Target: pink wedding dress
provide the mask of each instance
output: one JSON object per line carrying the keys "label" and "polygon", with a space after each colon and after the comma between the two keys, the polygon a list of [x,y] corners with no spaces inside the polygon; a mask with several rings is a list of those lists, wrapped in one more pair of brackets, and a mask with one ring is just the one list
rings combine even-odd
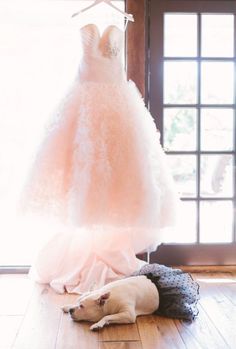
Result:
{"label": "pink wedding dress", "polygon": [[177,198],[173,182],[168,170],[164,153],[159,142],[159,135],[152,117],[146,108],[138,90],[132,81],[127,81],[122,62],[123,32],[115,26],[108,26],[101,36],[96,25],[88,24],[80,29],[83,51],[83,55],[77,76],[57,113],[50,122],[43,142],[39,149],[21,198],[21,209],[25,212],[38,212],[42,218],[50,216],[56,217],[62,226],[39,251],[30,273],[38,282],[48,283],[58,292],[80,292],[88,290],[94,283],[98,288],[105,283],[130,274],[139,268],[139,260],[134,255],[161,242],[161,233],[164,228],[174,224]]}

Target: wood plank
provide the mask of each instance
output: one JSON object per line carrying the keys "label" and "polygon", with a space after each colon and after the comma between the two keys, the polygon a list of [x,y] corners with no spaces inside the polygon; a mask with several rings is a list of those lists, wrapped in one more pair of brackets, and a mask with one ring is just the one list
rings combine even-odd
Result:
{"label": "wood plank", "polygon": [[223,349],[227,348],[227,344],[219,333],[217,329],[211,321],[201,306],[199,306],[199,314],[195,321],[191,323],[179,320],[174,320],[180,334],[187,348],[195,349],[210,348],[219,349]]}
{"label": "wood plank", "polygon": [[226,287],[226,288],[230,285],[235,283],[235,282],[232,277],[232,274],[227,272],[228,273],[202,273],[192,274],[194,279],[200,284],[201,298],[209,298],[209,297],[214,299],[218,302],[222,302],[227,299],[227,298],[223,292],[223,288]]}
{"label": "wood plank", "polygon": [[136,323],[134,324],[124,324],[122,325],[116,324],[105,327],[99,331],[99,341],[138,341],[141,339],[140,338],[137,325]]}
{"label": "wood plank", "polygon": [[143,349],[175,349],[179,349],[186,348],[184,343],[177,329],[173,320],[167,318],[151,315],[149,316],[142,316],[138,318],[138,327],[142,343]]}
{"label": "wood plank", "polygon": [[1,331],[0,340],[0,349],[6,349],[11,348],[14,342],[16,336],[21,324],[23,317],[24,316],[0,316],[0,333]]}
{"label": "wood plank", "polygon": [[99,349],[141,349],[143,348],[141,342],[139,341],[134,341],[136,342],[129,341],[131,342],[100,342],[99,345]]}
{"label": "wood plank", "polygon": [[[21,315],[25,314],[29,301],[33,291],[33,284],[29,279],[27,275],[11,275],[5,274],[0,276],[0,315]],[[19,299],[19,294],[20,296],[20,302]]]}
{"label": "wood plank", "polygon": [[217,284],[217,286],[221,293],[223,293],[224,296],[227,297],[234,307],[236,306],[236,279],[233,274],[234,273],[230,273],[227,278],[223,278],[224,282]]}
{"label": "wood plank", "polygon": [[200,274],[194,277],[200,282],[201,297],[199,302],[201,306],[224,340],[226,344],[225,347],[235,349],[235,334],[236,312],[232,306],[232,304],[228,298],[224,294],[220,289],[219,284],[221,284],[223,278],[225,285],[225,280],[230,276],[226,273],[222,274],[217,273],[217,274],[212,273],[207,275],[205,274]]}
{"label": "wood plank", "polygon": [[59,324],[62,313],[60,306],[64,303],[63,299],[63,295],[56,294],[49,286],[35,284],[34,291],[31,299],[29,305],[28,310],[25,315],[23,322],[13,347],[19,349],[27,349],[31,348],[38,349],[51,349],[55,347],[55,346]]}
{"label": "wood plank", "polygon": [[58,334],[55,349],[72,349],[76,348],[87,349],[98,349],[99,345],[98,344],[98,334],[90,330],[91,323],[83,322],[75,322],[68,317],[65,313],[62,317],[61,326],[60,330]]}
{"label": "wood plank", "polygon": [[[86,349],[98,349],[98,333],[90,330],[91,323],[81,322],[75,322],[71,319],[69,315],[63,313],[62,315],[56,343],[56,349],[73,349],[77,348]],[[79,295],[66,295],[63,299],[65,304],[74,304]]]}

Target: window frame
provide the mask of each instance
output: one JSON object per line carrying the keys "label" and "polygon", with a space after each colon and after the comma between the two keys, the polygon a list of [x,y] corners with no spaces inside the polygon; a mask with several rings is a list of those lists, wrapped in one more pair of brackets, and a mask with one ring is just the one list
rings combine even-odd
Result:
{"label": "window frame", "polygon": [[127,60],[126,64],[127,72],[127,79],[133,80],[141,93],[145,100],[147,100],[147,81],[146,77],[147,69],[147,63],[148,63],[146,54],[148,47],[148,35],[146,18],[147,12],[146,0],[125,0],[126,12],[133,14],[135,21],[134,23],[130,22],[128,25],[126,32],[126,54]]}
{"label": "window frame", "polygon": [[[162,244],[157,251],[153,252],[150,257],[151,262],[165,263],[171,265],[236,265],[236,217],[234,220],[234,235],[232,243],[200,243],[199,220],[200,201],[223,200],[229,200],[233,201],[235,213],[236,208],[236,135],[234,138],[234,149],[232,152],[228,151],[204,151],[200,150],[200,123],[198,122],[197,130],[198,134],[198,143],[196,151],[167,151],[168,155],[189,154],[193,154],[197,156],[197,172],[198,190],[196,198],[190,198],[186,197],[182,200],[197,202],[197,242],[190,244]],[[148,0],[148,14],[147,19],[149,30],[149,47],[148,51],[149,55],[148,76],[149,96],[148,103],[150,111],[156,122],[156,124],[161,133],[161,142],[163,145],[163,112],[165,105],[163,101],[163,71],[164,61],[178,60],[178,58],[164,57],[164,45],[163,41],[164,33],[164,13],[198,13],[198,50],[197,57],[187,58],[188,61],[195,60],[200,68],[201,61],[233,61],[236,67],[236,43],[234,49],[234,57],[229,59],[225,59],[221,57],[218,59],[201,57],[200,53],[201,41],[201,28],[200,24],[201,18],[200,13],[234,13],[235,17],[234,30],[234,37],[236,40],[236,2],[232,0],[228,1],[200,0],[202,1],[170,0]],[[234,195],[233,199],[226,198],[222,197],[218,198],[204,198],[200,196],[200,187],[199,183],[200,173],[200,155],[209,154],[233,154],[234,158]],[[171,107],[196,107],[198,111],[198,118],[200,118],[200,108],[204,107],[200,100],[200,74],[198,74],[198,100],[196,105],[171,105]],[[234,93],[234,102],[231,107],[234,109],[234,128],[236,131],[236,87]],[[211,109],[215,107],[219,108],[219,105],[210,104]],[[183,60],[183,56],[179,59]]]}

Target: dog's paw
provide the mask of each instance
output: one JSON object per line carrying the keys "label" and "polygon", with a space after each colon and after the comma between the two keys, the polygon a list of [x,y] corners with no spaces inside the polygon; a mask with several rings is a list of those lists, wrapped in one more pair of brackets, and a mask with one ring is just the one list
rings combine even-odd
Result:
{"label": "dog's paw", "polygon": [[90,327],[90,330],[95,331],[96,331],[103,328],[105,324],[105,322],[101,321],[98,322],[94,324]]}

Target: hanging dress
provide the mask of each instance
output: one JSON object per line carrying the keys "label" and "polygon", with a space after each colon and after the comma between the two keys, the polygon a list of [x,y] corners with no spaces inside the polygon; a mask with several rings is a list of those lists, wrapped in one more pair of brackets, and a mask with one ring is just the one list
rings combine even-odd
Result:
{"label": "hanging dress", "polygon": [[163,150],[159,141],[159,134],[152,117],[146,107],[138,89],[132,81],[127,81],[122,61],[123,33],[118,27],[111,25],[100,35],[98,28],[95,24],[88,24],[80,29],[83,52],[82,60],[79,66],[78,73],[56,114],[50,121],[43,141],[38,151],[21,197],[21,209],[25,212],[38,212],[41,217],[52,216],[62,223],[62,228],[42,247],[38,254],[31,271],[37,281],[50,284],[57,292],[81,292],[89,289],[94,282],[98,288],[105,283],[130,274],[139,268],[139,262],[135,255],[162,241],[161,233],[164,228],[174,225],[176,213],[177,196]]}

